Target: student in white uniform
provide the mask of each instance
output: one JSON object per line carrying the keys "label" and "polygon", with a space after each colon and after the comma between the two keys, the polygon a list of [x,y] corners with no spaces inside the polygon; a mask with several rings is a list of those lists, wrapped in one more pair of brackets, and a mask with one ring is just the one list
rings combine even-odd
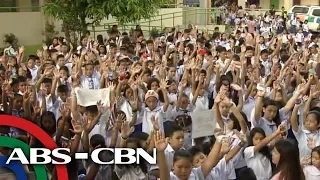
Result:
{"label": "student in white uniform", "polygon": [[304,129],[301,128],[302,124],[299,127],[297,118],[298,110],[302,103],[298,104],[296,104],[293,110],[292,115],[290,119],[293,132],[299,144],[299,146],[300,158],[304,158],[306,156],[310,156],[312,150],[315,146],[319,146],[320,144],[320,133],[319,129],[320,125],[320,112],[318,108],[316,108],[312,110],[305,116],[303,124],[304,125]]}
{"label": "student in white uniform", "polygon": [[254,172],[257,178],[257,180],[270,180],[272,173],[271,154],[268,145],[273,139],[279,136],[285,132],[285,130],[283,130],[283,126],[279,126],[278,130],[270,135],[266,137],[264,130],[260,128],[253,128],[250,133],[250,135],[248,141],[248,147],[245,148],[244,153],[244,157],[249,168],[253,169]]}
{"label": "student in white uniform", "polygon": [[196,168],[192,168],[192,155],[186,150],[179,150],[174,154],[173,163],[173,171],[170,172],[165,157],[164,151],[168,144],[168,142],[165,138],[164,133],[157,131],[154,136],[155,146],[158,152],[157,155],[157,162],[159,167],[160,173],[160,179],[163,180],[205,180],[205,177],[209,175],[213,167],[215,167],[219,161],[219,157],[221,146],[221,141],[224,136],[217,136],[215,144],[207,158],[201,167]]}
{"label": "student in white uniform", "polygon": [[305,175],[305,179],[308,180],[319,180],[320,178],[320,146],[316,146],[312,151],[311,155],[311,159],[308,160],[311,160],[310,164],[304,166],[303,169]]}

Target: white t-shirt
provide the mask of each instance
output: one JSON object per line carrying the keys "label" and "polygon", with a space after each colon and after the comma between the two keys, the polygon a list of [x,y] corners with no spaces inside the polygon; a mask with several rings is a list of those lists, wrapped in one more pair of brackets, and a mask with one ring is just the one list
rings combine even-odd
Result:
{"label": "white t-shirt", "polygon": [[245,148],[244,152],[244,156],[247,163],[247,166],[253,170],[257,178],[257,180],[270,180],[270,179],[272,176],[272,170],[270,160],[265,156],[258,152],[254,152],[254,146],[250,146],[250,147]]}
{"label": "white t-shirt", "polygon": [[[191,171],[191,173],[188,179],[189,180],[205,180],[205,178],[201,169],[201,167],[197,168],[193,168]],[[172,172],[170,172],[170,180],[181,180]]]}
{"label": "white t-shirt", "polygon": [[293,131],[293,133],[295,136],[298,142],[300,157],[301,158],[302,158],[308,155],[311,155],[311,151],[313,151],[307,146],[308,138],[313,138],[315,140],[316,144],[316,146],[319,146],[320,144],[320,132],[318,131],[315,133],[310,133],[310,132],[306,130],[301,130],[303,129],[299,128],[298,132]]}
{"label": "white t-shirt", "polygon": [[312,165],[307,165],[309,166],[305,166],[303,169],[305,176],[305,180],[319,180],[320,178],[320,170],[314,166]]}

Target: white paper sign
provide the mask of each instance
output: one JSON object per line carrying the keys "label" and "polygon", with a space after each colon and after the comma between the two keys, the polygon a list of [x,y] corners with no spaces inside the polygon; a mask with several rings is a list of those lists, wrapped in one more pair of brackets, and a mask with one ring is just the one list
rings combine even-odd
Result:
{"label": "white paper sign", "polygon": [[196,138],[209,136],[214,135],[214,131],[216,127],[215,112],[212,110],[208,110],[202,111],[196,110],[191,114],[192,120],[192,138]]}
{"label": "white paper sign", "polygon": [[84,107],[88,106],[97,105],[97,102],[100,101],[105,105],[103,106],[110,106],[110,88],[98,89],[91,90],[93,89],[80,88],[78,88],[74,91],[76,92],[77,100],[78,105],[84,106]]}

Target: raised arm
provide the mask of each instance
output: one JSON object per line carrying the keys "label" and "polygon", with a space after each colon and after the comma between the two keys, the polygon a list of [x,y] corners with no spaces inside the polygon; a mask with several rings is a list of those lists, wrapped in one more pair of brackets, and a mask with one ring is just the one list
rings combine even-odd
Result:
{"label": "raised arm", "polygon": [[168,144],[168,142],[165,138],[164,132],[157,131],[154,136],[155,146],[157,150],[157,164],[159,168],[160,174],[160,179],[163,180],[169,180],[170,178],[170,173],[169,169],[167,165],[166,159],[164,151],[166,148]]}
{"label": "raised arm", "polygon": [[280,125],[278,128],[278,130],[270,135],[264,138],[258,145],[254,146],[254,152],[259,152],[262,148],[266,146],[274,139],[286,131],[284,127],[283,129],[283,126]]}

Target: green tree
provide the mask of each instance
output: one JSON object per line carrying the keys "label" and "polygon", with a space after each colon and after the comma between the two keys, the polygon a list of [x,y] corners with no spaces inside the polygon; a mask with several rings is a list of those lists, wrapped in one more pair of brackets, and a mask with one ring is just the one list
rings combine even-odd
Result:
{"label": "green tree", "polygon": [[75,31],[83,33],[87,30],[88,25],[93,24],[97,24],[104,18],[108,18],[111,14],[111,16],[115,17],[120,24],[131,22],[136,22],[142,19],[148,19],[157,13],[161,5],[166,3],[171,0],[47,0],[49,1],[45,4],[44,11],[46,15],[52,16],[57,19],[63,21],[63,30],[65,33],[67,39],[70,38],[70,31],[76,32]]}

